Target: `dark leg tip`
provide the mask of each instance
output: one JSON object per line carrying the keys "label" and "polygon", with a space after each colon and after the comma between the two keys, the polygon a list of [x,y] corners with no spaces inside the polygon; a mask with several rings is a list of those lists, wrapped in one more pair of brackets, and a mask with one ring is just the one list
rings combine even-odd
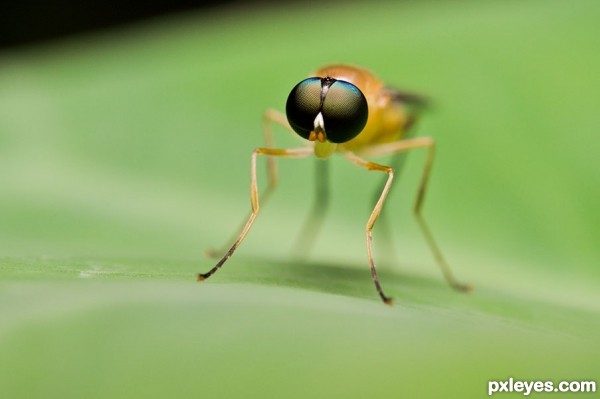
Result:
{"label": "dark leg tip", "polygon": [[199,281],[197,282],[203,281],[208,278],[208,276],[210,275],[206,274],[199,273],[197,276],[196,280]]}
{"label": "dark leg tip", "polygon": [[383,302],[387,305],[393,305],[393,299],[390,297],[383,296],[382,298]]}
{"label": "dark leg tip", "polygon": [[469,284],[456,283],[451,286],[458,291],[468,293],[475,291],[473,286]]}

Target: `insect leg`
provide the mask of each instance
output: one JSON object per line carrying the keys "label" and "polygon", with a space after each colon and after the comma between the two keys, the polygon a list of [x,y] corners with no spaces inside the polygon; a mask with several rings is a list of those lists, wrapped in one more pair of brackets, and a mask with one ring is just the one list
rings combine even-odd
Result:
{"label": "insect leg", "polygon": [[[277,123],[293,133],[285,115],[273,109],[267,109],[263,116],[263,132],[265,148],[274,148],[275,145],[273,137],[273,131],[272,127],[273,123]],[[265,189],[260,195],[260,199],[261,203],[265,204],[271,195],[278,183],[278,172],[275,157],[267,157],[267,171],[268,183]],[[246,223],[242,223],[234,232],[230,238],[223,247],[217,249],[211,248],[206,249],[205,253],[208,257],[217,258],[233,243],[243,230]]]}
{"label": "insect leg", "polygon": [[388,304],[392,304],[392,299],[384,294],[377,273],[372,252],[372,229],[382,209],[385,200],[389,191],[395,173],[391,167],[386,166],[365,160],[350,152],[346,152],[345,155],[351,162],[359,166],[368,170],[375,170],[385,172],[388,176],[386,182],[382,191],[367,222],[366,231],[367,253],[371,272],[371,276],[377,291],[384,303]]}
{"label": "insect leg", "polygon": [[433,162],[435,150],[435,143],[433,139],[425,146],[428,150],[427,157],[424,167],[414,207],[414,211],[415,217],[428,244],[446,280],[451,287],[457,290],[467,292],[473,290],[470,285],[458,282],[455,278],[451,270],[433,236],[422,214],[422,208]]}
{"label": "insect leg", "polygon": [[370,155],[381,155],[406,151],[417,148],[426,148],[428,151],[419,186],[415,203],[413,210],[419,226],[428,245],[432,253],[446,280],[451,287],[460,291],[469,291],[473,288],[469,285],[458,282],[454,277],[449,266],[441,252],[421,212],[424,201],[435,152],[435,142],[432,138],[426,137],[420,137],[367,148],[364,152]]}
{"label": "insect leg", "polygon": [[[382,238],[378,242],[380,243],[385,253],[389,255],[391,259],[397,260],[398,258],[393,243],[387,208],[383,208],[378,223],[379,236]],[[403,166],[406,160],[407,153],[395,153],[391,159],[389,165],[395,172],[396,180],[398,180],[398,175],[402,172]],[[387,181],[387,176],[384,176],[380,184],[373,194],[372,202],[373,206],[376,204],[381,192]],[[390,193],[398,184],[397,182],[390,190]]]}
{"label": "insect leg", "polygon": [[306,258],[316,239],[323,222],[325,214],[328,208],[329,200],[329,164],[328,159],[315,159],[315,196],[313,204],[309,214],[295,243],[292,252],[295,258],[302,260]]}
{"label": "insect leg", "polygon": [[198,274],[197,280],[202,281],[214,274],[233,254],[245,238],[253,224],[255,219],[258,214],[260,208],[259,201],[257,180],[256,173],[256,163],[258,155],[263,155],[275,157],[298,158],[309,156],[313,153],[313,149],[309,147],[296,148],[292,149],[276,149],[263,147],[254,150],[251,159],[251,185],[250,194],[252,210],[250,215],[241,232],[235,241],[226,253],[217,263],[214,267],[207,272]]}

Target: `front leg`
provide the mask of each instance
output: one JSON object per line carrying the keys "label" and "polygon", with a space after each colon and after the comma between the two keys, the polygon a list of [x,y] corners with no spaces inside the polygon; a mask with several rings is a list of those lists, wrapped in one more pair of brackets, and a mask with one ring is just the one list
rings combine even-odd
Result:
{"label": "front leg", "polygon": [[418,223],[424,237],[444,277],[450,286],[459,291],[467,292],[473,290],[472,286],[460,282],[456,280],[450,268],[434,238],[422,214],[422,209],[433,163],[435,151],[435,142],[432,138],[426,137],[419,137],[380,145],[369,147],[364,150],[364,154],[375,156],[381,155],[394,154],[420,148],[427,149],[427,157],[424,166],[413,210]]}
{"label": "front leg", "polygon": [[[273,134],[273,124],[278,124],[297,137],[290,126],[285,115],[278,111],[273,109],[267,109],[263,116],[263,127],[264,149],[275,149],[275,144]],[[260,202],[264,205],[272,194],[278,182],[278,173],[276,161],[274,157],[269,156],[267,159],[267,175],[268,179],[266,187],[260,195]],[[243,222],[234,232],[229,240],[223,245],[217,249],[211,248],[206,249],[205,253],[208,257],[217,258],[232,244],[241,233],[246,225]],[[249,214],[248,218],[252,217]]]}
{"label": "front leg", "polygon": [[257,180],[256,166],[258,154],[273,157],[299,158],[308,156],[313,153],[313,149],[309,147],[296,148],[292,149],[280,149],[266,148],[262,147],[253,151],[251,159],[251,188],[250,193],[252,210],[250,215],[241,232],[230,248],[214,267],[207,272],[198,274],[197,281],[203,281],[213,274],[228,260],[243,241],[251,228],[260,209]]}
{"label": "front leg", "polygon": [[346,152],[345,155],[351,162],[367,170],[374,170],[383,172],[388,175],[386,182],[382,191],[367,222],[366,229],[367,254],[371,272],[371,276],[377,291],[384,303],[391,305],[393,301],[391,297],[386,296],[383,291],[378,277],[373,257],[372,248],[372,231],[376,221],[381,212],[385,200],[389,192],[394,176],[394,172],[391,167],[372,162],[359,157],[351,152]]}

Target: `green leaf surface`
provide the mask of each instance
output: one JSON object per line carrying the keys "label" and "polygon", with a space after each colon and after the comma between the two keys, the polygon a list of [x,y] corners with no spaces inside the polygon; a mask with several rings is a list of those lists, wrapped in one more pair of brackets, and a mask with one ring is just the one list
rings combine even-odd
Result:
{"label": "green leaf surface", "polygon": [[[518,2],[335,2],[314,6],[239,7],[178,16],[51,44],[0,53],[0,398],[119,398],[208,397],[363,398],[368,397],[487,398],[489,380],[554,381],[597,380],[600,367],[600,216],[599,153],[600,55],[598,48],[600,3],[529,0]],[[282,110],[289,90],[312,70],[333,61],[366,66],[392,85],[427,94],[435,104],[417,125],[417,134],[436,138],[437,153],[424,213],[457,278],[476,286],[471,294],[456,293],[445,284],[410,212],[425,154],[411,153],[386,204],[387,220],[374,228],[375,255],[383,288],[396,300],[393,307],[381,305],[370,279],[363,230],[382,176],[358,169],[340,157],[331,160],[331,206],[315,246],[301,261],[289,254],[312,204],[314,160],[281,160],[279,186],[242,246],[217,274],[200,284],[193,277],[214,265],[202,251],[223,245],[248,213],[250,151],[262,144],[261,115],[267,107]],[[291,147],[301,142],[283,131],[276,131],[278,146]],[[528,397],[566,397],[570,394],[532,392]],[[267,178],[261,163],[258,182],[263,188]],[[385,245],[385,226],[394,248]]]}

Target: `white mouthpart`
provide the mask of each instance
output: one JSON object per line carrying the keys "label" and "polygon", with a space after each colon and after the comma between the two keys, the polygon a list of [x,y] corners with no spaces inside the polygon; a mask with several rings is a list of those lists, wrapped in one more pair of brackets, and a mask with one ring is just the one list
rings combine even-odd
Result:
{"label": "white mouthpart", "polygon": [[324,122],[323,116],[321,112],[319,112],[314,121],[314,130],[317,132],[321,131],[323,132],[325,131]]}

